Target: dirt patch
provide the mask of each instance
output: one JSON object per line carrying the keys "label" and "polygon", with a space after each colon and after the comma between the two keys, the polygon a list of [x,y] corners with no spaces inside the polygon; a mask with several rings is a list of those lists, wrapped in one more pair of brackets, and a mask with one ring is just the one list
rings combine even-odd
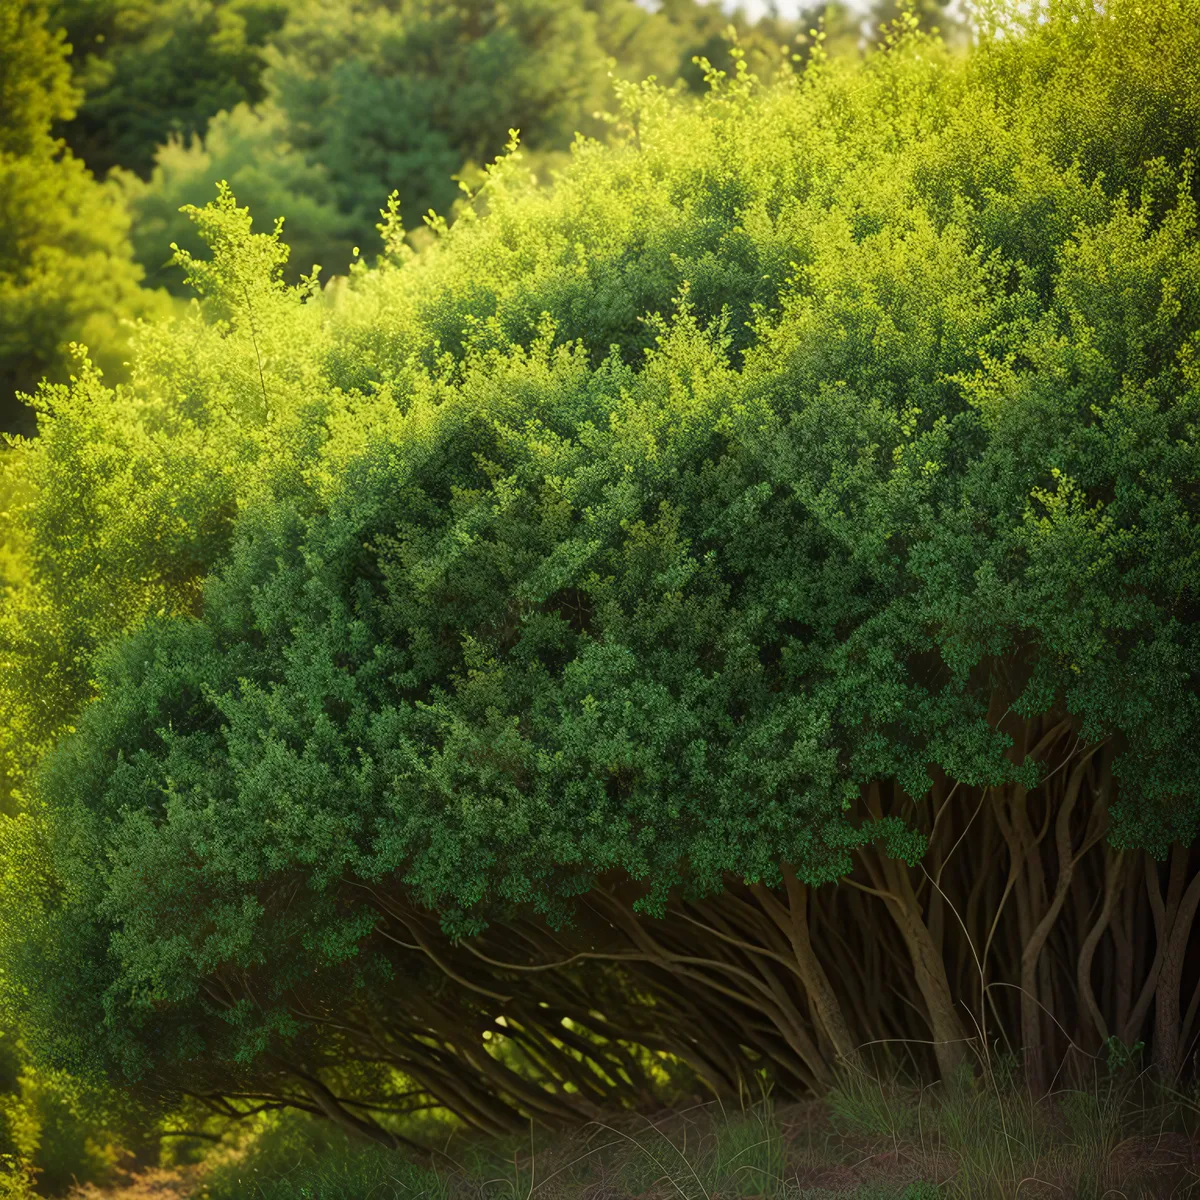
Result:
{"label": "dirt patch", "polygon": [[203,1169],[199,1167],[185,1167],[174,1169],[151,1168],[135,1173],[122,1173],[122,1177],[111,1186],[104,1188],[91,1184],[73,1189],[67,1200],[190,1200],[198,1189]]}

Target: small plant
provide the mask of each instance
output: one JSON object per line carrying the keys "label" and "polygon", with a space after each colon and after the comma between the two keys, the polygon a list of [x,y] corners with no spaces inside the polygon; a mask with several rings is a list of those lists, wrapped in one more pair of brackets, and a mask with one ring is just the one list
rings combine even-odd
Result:
{"label": "small plant", "polygon": [[889,1086],[861,1071],[847,1071],[823,1098],[835,1128],[844,1131],[896,1139],[908,1135],[915,1127],[917,1118],[912,1106],[900,1101],[895,1092],[894,1085]]}
{"label": "small plant", "polygon": [[1139,1041],[1129,1046],[1125,1045],[1119,1038],[1114,1035],[1106,1039],[1104,1046],[1107,1058],[1108,1074],[1110,1078],[1119,1075],[1137,1062],[1145,1045],[1144,1041]]}
{"label": "small plant", "polygon": [[941,1189],[935,1184],[923,1181],[919,1181],[911,1184],[905,1189],[901,1196],[901,1200],[938,1200],[943,1194]]}
{"label": "small plant", "polygon": [[717,1129],[713,1153],[707,1165],[706,1180],[710,1190],[725,1196],[751,1196],[774,1197],[780,1194],[785,1170],[785,1154],[780,1128],[774,1117],[773,1107],[764,1103],[730,1119]]}

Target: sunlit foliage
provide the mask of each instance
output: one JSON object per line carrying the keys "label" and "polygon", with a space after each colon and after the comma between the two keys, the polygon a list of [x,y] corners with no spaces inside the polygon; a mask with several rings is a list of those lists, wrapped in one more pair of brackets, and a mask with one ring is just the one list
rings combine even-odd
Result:
{"label": "sunlit foliage", "polygon": [[[456,4],[419,0],[383,5],[367,0],[304,0],[291,6],[287,20],[265,50],[264,101],[216,116],[202,139],[175,138],[159,150],[148,182],[120,173],[135,220],[136,254],[155,282],[183,291],[180,274],[166,267],[172,240],[196,253],[201,248],[179,206],[207,202],[217,179],[228,180],[239,200],[262,218],[286,214],[285,237],[292,249],[290,282],[319,262],[327,276],[346,274],[356,246],[365,251],[374,244],[379,205],[395,188],[410,230],[423,235],[422,217],[432,208],[452,222],[465,202],[459,186],[479,187],[483,164],[501,152],[511,127],[520,129],[527,167],[548,184],[551,170],[566,164],[576,131],[595,138],[607,130],[600,113],[611,105],[611,78],[677,80],[697,92],[705,90],[698,54],[729,66],[728,20],[717,6],[686,0],[650,14],[631,0],[520,0],[516,3],[479,0]],[[784,48],[803,56],[806,22],[763,21],[751,30],[740,20],[749,62],[767,75],[779,66]]]}

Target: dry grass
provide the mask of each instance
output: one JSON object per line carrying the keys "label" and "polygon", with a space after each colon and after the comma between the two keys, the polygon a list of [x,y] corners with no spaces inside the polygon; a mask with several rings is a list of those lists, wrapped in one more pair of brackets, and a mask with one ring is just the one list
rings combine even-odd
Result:
{"label": "dry grass", "polygon": [[1194,1098],[1152,1092],[1145,1078],[1106,1082],[1090,1090],[1059,1090],[1041,1101],[985,1078],[955,1089],[922,1089],[847,1074],[825,1099],[776,1107],[769,1100],[731,1112],[713,1103],[687,1110],[594,1123],[567,1137],[540,1133],[508,1143],[451,1142],[443,1169],[425,1173],[394,1154],[349,1145],[305,1154],[255,1146],[178,1186],[149,1175],[117,1192],[80,1191],[77,1200],[366,1200],[717,1200],[1165,1200],[1200,1195],[1200,1120]]}

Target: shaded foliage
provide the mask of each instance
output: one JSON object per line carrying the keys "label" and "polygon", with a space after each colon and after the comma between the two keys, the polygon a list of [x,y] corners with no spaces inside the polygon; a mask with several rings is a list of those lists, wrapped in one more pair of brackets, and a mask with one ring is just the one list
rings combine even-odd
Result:
{"label": "shaded foliage", "polygon": [[42,377],[65,382],[71,365],[68,343],[86,340],[101,366],[119,375],[127,342],[121,319],[161,313],[166,299],[143,293],[138,285],[142,274],[132,261],[128,240],[129,218],[114,190],[97,184],[84,165],[50,135],[52,122],[69,117],[79,96],[70,85],[66,44],[48,26],[44,4],[15,0],[0,7],[0,429],[30,432],[34,419],[17,394],[33,392]]}
{"label": "shaded foliage", "polygon": [[[125,193],[136,216],[138,258],[157,281],[180,289],[179,275],[164,269],[171,241],[199,250],[187,221],[178,212],[181,203],[204,203],[217,179],[226,179],[243,202],[260,215],[286,213],[295,273],[319,262],[328,273],[345,275],[355,249],[375,245],[379,206],[394,188],[410,231],[424,232],[420,218],[432,209],[452,221],[464,204],[459,185],[477,188],[483,179],[482,165],[501,151],[510,128],[519,128],[530,168],[548,185],[551,171],[566,164],[573,135],[601,136],[610,96],[610,74],[639,79],[651,74],[703,91],[703,72],[692,60],[698,53],[729,67],[728,20],[716,5],[674,3],[651,15],[630,0],[594,0],[566,5],[535,0],[506,5],[487,0],[447,5],[424,0],[385,5],[354,0],[321,3],[296,3],[266,50],[263,103],[218,116],[203,140],[176,139],[159,150],[148,184],[124,174]],[[763,21],[753,28],[737,19],[752,66],[772,71],[780,62],[780,44],[803,35],[802,22]]]}
{"label": "shaded foliage", "polygon": [[282,25],[289,6],[281,0],[50,0],[51,24],[62,27],[73,50],[74,83],[84,94],[83,102],[55,130],[99,178],[117,165],[143,176],[150,174],[156,148],[174,136],[187,140],[204,134],[209,120],[219,112],[262,99],[262,50],[269,36]]}

